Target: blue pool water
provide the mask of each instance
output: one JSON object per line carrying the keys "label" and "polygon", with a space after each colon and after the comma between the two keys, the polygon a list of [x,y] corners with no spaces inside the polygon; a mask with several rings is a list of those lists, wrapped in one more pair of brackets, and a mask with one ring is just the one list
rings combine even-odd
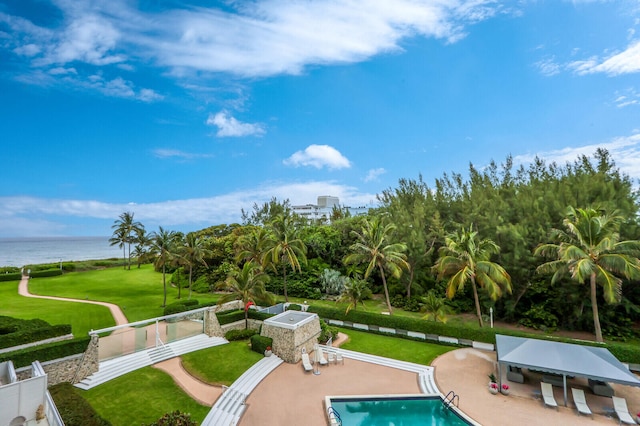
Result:
{"label": "blue pool water", "polygon": [[398,398],[374,397],[372,398],[331,398],[331,405],[341,418],[343,426],[416,426],[421,425],[444,426],[469,426],[468,422],[463,419],[455,412],[445,407],[440,397],[406,397]]}

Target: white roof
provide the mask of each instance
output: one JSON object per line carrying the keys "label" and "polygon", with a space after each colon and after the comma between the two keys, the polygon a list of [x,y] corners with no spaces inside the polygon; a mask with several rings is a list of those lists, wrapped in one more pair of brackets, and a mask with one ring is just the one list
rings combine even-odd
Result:
{"label": "white roof", "polygon": [[640,386],[640,380],[608,350],[604,348],[536,339],[515,337],[502,335],[496,335],[496,348],[499,363],[538,370],[562,375],[579,376],[607,382],[618,383],[631,386]]}

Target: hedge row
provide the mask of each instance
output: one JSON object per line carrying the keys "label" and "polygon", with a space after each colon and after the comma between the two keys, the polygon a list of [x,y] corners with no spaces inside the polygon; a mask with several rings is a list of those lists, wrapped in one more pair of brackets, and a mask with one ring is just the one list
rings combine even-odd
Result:
{"label": "hedge row", "polygon": [[49,388],[52,397],[65,425],[68,426],[112,426],[109,422],[101,417],[93,408],[88,401],[83,398],[70,383],[65,382],[53,386]]}
{"label": "hedge row", "polygon": [[316,313],[322,318],[376,326],[423,333],[427,335],[433,335],[450,337],[494,344],[496,334],[508,335],[518,337],[542,339],[584,345],[606,347],[615,357],[624,362],[640,364],[640,348],[628,344],[618,343],[609,343],[605,345],[598,345],[594,342],[577,341],[567,338],[559,338],[510,330],[485,328],[477,329],[441,323],[414,318],[382,315],[374,313],[352,310],[347,314],[341,309],[311,305],[307,311]]}
{"label": "hedge row", "polygon": [[185,299],[165,306],[163,315],[170,315],[191,310],[198,309],[195,307],[199,305],[198,299]]}
{"label": "hedge row", "polygon": [[224,337],[229,341],[244,340],[249,338],[258,333],[258,331],[254,329],[234,329],[226,332]]}
{"label": "hedge row", "polygon": [[63,271],[59,269],[49,269],[51,270],[36,271],[32,271],[30,275],[31,278],[38,278],[55,276],[62,275]]}
{"label": "hedge row", "polygon": [[14,346],[35,342],[46,339],[70,334],[72,329],[70,324],[63,324],[59,325],[48,326],[36,329],[28,329],[7,334],[0,335],[0,349],[8,348]]}
{"label": "hedge row", "polygon": [[222,325],[229,324],[237,321],[244,320],[244,310],[230,310],[232,311],[227,311],[216,313],[216,315],[221,326]]}
{"label": "hedge row", "polygon": [[[6,334],[9,332],[13,332],[29,330],[34,330],[34,329],[50,327],[49,323],[41,319],[23,319],[6,316],[0,316],[0,334]],[[10,330],[4,332],[1,330]]]}
{"label": "hedge row", "polygon": [[9,281],[20,281],[23,275],[19,272],[16,273],[12,273],[0,274],[0,282]]}
{"label": "hedge row", "polygon": [[32,347],[16,351],[0,354],[0,362],[11,360],[16,368],[28,366],[34,361],[38,361],[43,362],[78,354],[85,352],[90,342],[90,336],[86,336],[70,340]]}
{"label": "hedge row", "polygon": [[260,334],[256,334],[251,337],[251,349],[256,352],[263,355],[267,347],[272,347],[273,343],[273,339],[269,337],[258,335]]}

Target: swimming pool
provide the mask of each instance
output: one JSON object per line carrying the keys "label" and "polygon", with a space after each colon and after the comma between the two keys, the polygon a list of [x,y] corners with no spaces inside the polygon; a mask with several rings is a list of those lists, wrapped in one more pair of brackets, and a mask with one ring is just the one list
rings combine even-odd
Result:
{"label": "swimming pool", "polygon": [[334,410],[340,417],[343,426],[390,426],[394,425],[411,426],[423,425],[444,426],[468,426],[474,423],[463,418],[464,414],[454,408],[447,408],[439,395],[401,395],[395,396],[386,395],[382,396],[334,396],[326,397],[326,404],[327,410]]}

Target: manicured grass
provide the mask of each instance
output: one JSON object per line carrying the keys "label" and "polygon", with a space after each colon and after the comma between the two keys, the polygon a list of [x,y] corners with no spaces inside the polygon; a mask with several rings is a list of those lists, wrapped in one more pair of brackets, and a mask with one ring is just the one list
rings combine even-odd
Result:
{"label": "manicured grass", "polygon": [[192,419],[200,423],[206,416],[211,408],[199,404],[192,399],[177,386],[169,375],[151,367],[146,367],[113,380],[87,391],[79,391],[81,395],[87,399],[101,417],[111,422],[113,426],[128,426],[152,423],[166,413],[178,410],[192,414]]}
{"label": "manicured grass", "polygon": [[348,335],[350,339],[340,347],[346,349],[420,364],[429,365],[438,356],[456,348],[452,347],[394,337],[380,335],[376,334],[341,328],[340,331]]}
{"label": "manicured grass", "polygon": [[[134,267],[130,270],[115,268],[93,271],[67,273],[60,276],[44,278],[32,279],[30,283],[30,291],[35,294],[94,300],[108,302],[116,304],[122,309],[130,322],[156,317],[163,315],[163,293],[162,274],[154,271],[153,265],[144,265],[139,269]],[[169,281],[171,275],[167,274],[167,305],[177,300],[178,289],[170,286]],[[192,293],[192,297],[202,303],[217,300],[219,296],[212,294],[200,294]],[[182,288],[182,298],[188,298],[188,289]]]}
{"label": "manicured grass", "polygon": [[182,356],[182,363],[185,369],[192,375],[207,383],[221,385],[230,385],[251,366],[260,360],[263,356],[251,350],[249,346],[249,340],[242,340],[240,341],[233,341],[226,344],[187,354]]}
{"label": "manicured grass", "polygon": [[52,324],[71,324],[73,333],[75,337],[86,336],[91,329],[98,329],[113,326],[115,322],[108,308],[96,305],[22,297],[18,293],[19,281],[10,281],[8,282],[0,282],[0,315],[26,319],[40,318]]}

